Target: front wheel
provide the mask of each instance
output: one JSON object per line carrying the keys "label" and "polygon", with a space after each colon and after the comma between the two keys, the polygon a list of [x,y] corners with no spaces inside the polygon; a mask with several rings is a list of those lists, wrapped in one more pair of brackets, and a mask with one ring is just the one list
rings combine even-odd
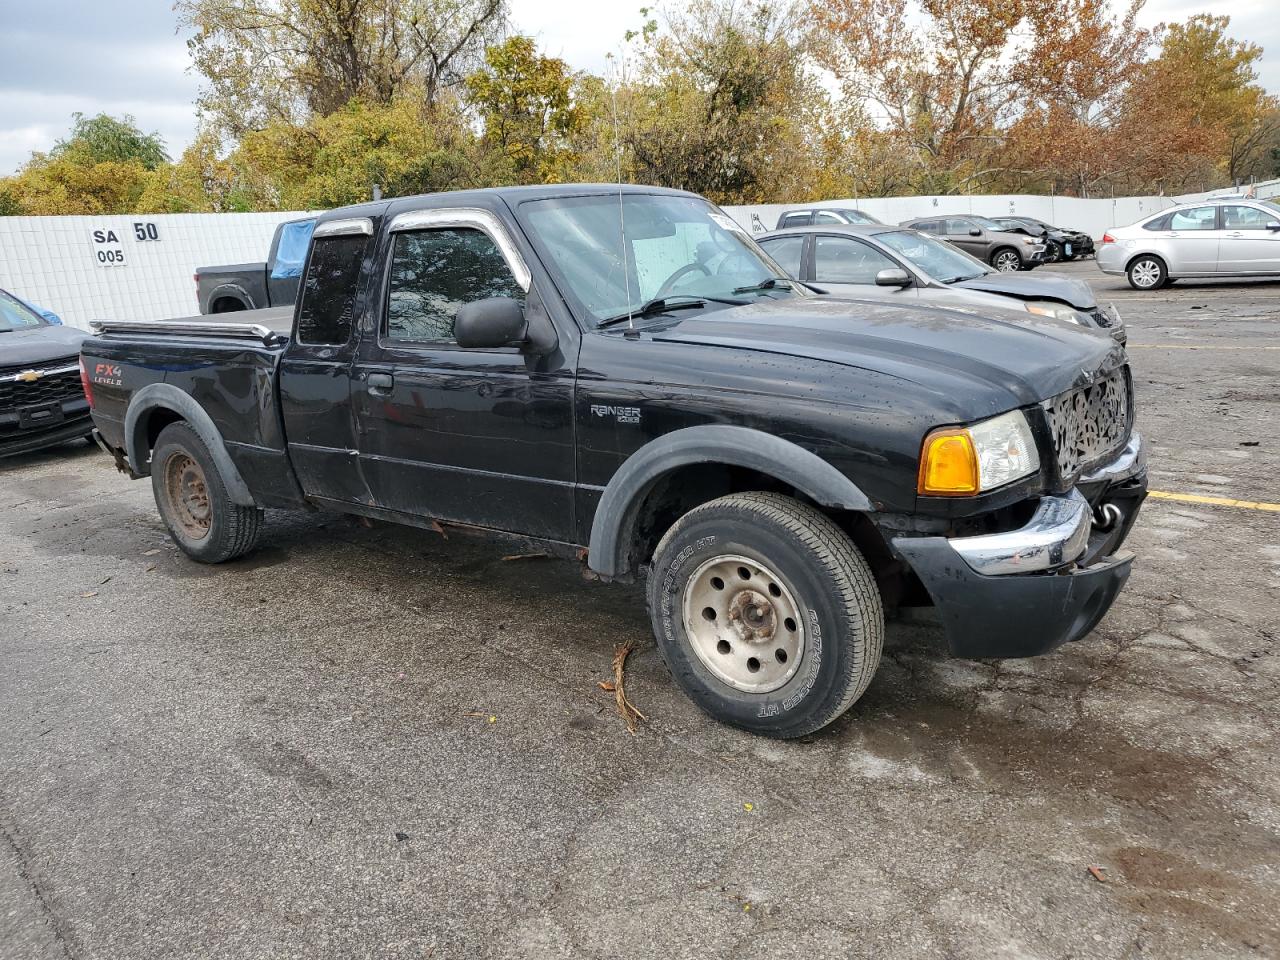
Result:
{"label": "front wheel", "polygon": [[1069,258],[1065,257],[1062,246],[1058,242],[1050,240],[1046,242],[1045,262],[1050,263],[1058,262]]}
{"label": "front wheel", "polygon": [[792,739],[815,731],[837,719],[863,694],[879,664],[884,634],[883,604],[872,571],[852,541],[824,514],[791,498],[770,492],[734,494],[698,506],[675,523],[658,545],[650,571],[648,597],[653,629],[666,665],[685,693],[715,719],[767,736]]}
{"label": "front wheel", "polygon": [[1015,272],[1023,268],[1023,262],[1019,253],[1011,248],[1001,248],[992,255],[991,264],[998,272]]}
{"label": "front wheel", "polygon": [[1163,261],[1157,257],[1146,255],[1137,258],[1129,266],[1127,270],[1128,282],[1132,288],[1145,291],[1158,289],[1168,283],[1168,276],[1167,269]]}
{"label": "front wheel", "polygon": [[219,563],[244,554],[256,546],[263,514],[259,508],[238,505],[229,495],[224,481],[207,447],[193,429],[182,421],[166,426],[159,434],[152,454],[151,467],[152,488],[159,512],[175,542],[192,559],[205,563]]}

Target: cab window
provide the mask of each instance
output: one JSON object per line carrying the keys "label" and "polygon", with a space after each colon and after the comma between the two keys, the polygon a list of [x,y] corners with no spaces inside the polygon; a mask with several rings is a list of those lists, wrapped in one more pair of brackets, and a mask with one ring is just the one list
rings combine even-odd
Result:
{"label": "cab window", "polygon": [[460,228],[399,232],[394,237],[384,334],[388,340],[455,343],[454,328],[458,311],[464,304],[493,297],[508,297],[523,303],[525,296],[500,250],[490,236],[477,228]]}
{"label": "cab window", "polygon": [[338,235],[329,237],[316,238],[312,244],[310,257],[301,287],[297,318],[297,334],[299,343],[321,345],[346,344],[350,339],[361,264],[368,242],[366,235]]}

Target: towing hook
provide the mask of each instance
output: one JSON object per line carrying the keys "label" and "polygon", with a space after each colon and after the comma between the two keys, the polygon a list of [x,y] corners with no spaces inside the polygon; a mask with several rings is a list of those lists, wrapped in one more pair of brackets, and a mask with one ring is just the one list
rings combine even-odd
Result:
{"label": "towing hook", "polygon": [[1095,528],[1104,532],[1112,529],[1122,518],[1122,511],[1114,503],[1104,503],[1094,510],[1093,523]]}

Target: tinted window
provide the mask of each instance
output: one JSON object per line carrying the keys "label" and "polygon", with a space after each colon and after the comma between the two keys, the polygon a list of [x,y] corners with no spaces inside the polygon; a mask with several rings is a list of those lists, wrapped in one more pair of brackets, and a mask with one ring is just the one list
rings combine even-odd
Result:
{"label": "tinted window", "polygon": [[1215,216],[1215,207],[1208,206],[1174,211],[1171,215],[1169,229],[1177,231],[1187,231],[1212,230],[1216,229]]}
{"label": "tinted window", "polygon": [[464,304],[492,297],[504,296],[523,302],[525,295],[493,240],[480,230],[468,227],[397,233],[393,248],[387,310],[387,338],[401,340],[453,342],[457,312]]}
{"label": "tinted window", "polygon": [[1145,223],[1143,228],[1150,231],[1159,231],[1168,230],[1172,214],[1165,214]]}
{"label": "tinted window", "polygon": [[964,236],[968,235],[970,230],[976,228],[976,225],[967,220],[961,219],[949,219],[945,221],[945,234],[949,236]]}
{"label": "tinted window", "polygon": [[315,224],[314,219],[286,224],[282,229],[271,274],[271,279],[277,279],[297,277],[301,274],[313,228]]}
{"label": "tinted window", "polygon": [[804,242],[804,236],[782,237],[760,240],[760,245],[791,277],[799,279]]}
{"label": "tinted window", "polygon": [[784,215],[780,226],[791,227],[809,225],[811,213],[805,212],[803,213],[792,213]]}
{"label": "tinted window", "polygon": [[1278,217],[1253,207],[1231,205],[1222,207],[1224,229],[1247,230],[1265,230],[1267,223],[1276,221]]}
{"label": "tinted window", "polygon": [[815,223],[843,223],[847,221],[833,213],[822,211],[815,216]]}
{"label": "tinted window", "polygon": [[826,236],[818,236],[815,245],[815,280],[819,282],[832,282],[866,284],[874,284],[876,275],[879,271],[887,269],[898,269],[899,265],[883,254],[866,244],[852,239]]}
{"label": "tinted window", "polygon": [[315,240],[302,287],[297,324],[298,340],[303,343],[320,344],[345,344],[350,337],[360,270],[368,239],[365,235],[321,237]]}
{"label": "tinted window", "polygon": [[940,226],[938,221],[919,221],[910,225],[913,229],[934,233],[940,233]]}

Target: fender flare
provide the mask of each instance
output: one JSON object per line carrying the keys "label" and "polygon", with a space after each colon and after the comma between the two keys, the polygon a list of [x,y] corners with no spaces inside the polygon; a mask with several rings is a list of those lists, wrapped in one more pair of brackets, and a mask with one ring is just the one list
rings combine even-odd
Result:
{"label": "fender flare", "polygon": [[219,299],[230,295],[241,302],[246,310],[257,309],[253,296],[241,285],[236,283],[223,283],[212,289],[205,300],[205,314],[212,313],[213,304]]}
{"label": "fender flare", "polygon": [[872,511],[872,502],[852,481],[814,453],[780,437],[756,429],[727,425],[703,425],[680,429],[654,439],[631,455],[620,467],[604,490],[594,515],[589,543],[588,566],[605,577],[616,577],[629,573],[629,549],[641,503],[657,481],[676,468],[699,463],[744,467],[765,473],[798,489],[819,504],[833,509]]}
{"label": "fender flare", "polygon": [[158,409],[166,409],[175,413],[195,431],[210,453],[232,500],[242,506],[258,506],[241,475],[231,459],[220,433],[207,412],[190,396],[171,384],[153,382],[135,393],[129,404],[125,419],[125,437],[127,454],[134,473],[140,477],[150,475],[150,450],[147,440],[147,421],[151,413]]}

